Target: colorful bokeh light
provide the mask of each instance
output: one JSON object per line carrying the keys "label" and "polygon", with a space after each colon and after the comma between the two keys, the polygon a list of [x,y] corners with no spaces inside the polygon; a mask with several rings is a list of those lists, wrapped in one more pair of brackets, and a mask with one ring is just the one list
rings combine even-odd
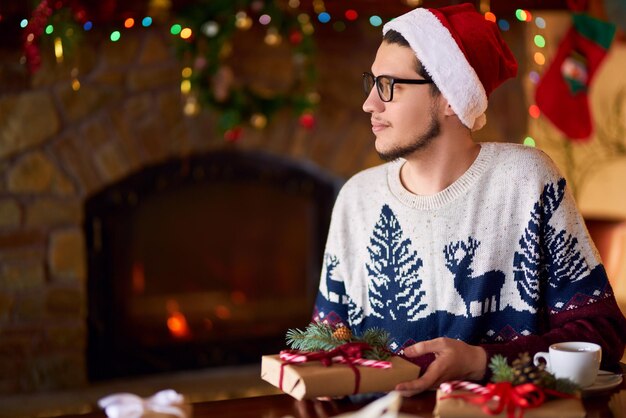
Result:
{"label": "colorful bokeh light", "polygon": [[374,15],[370,17],[369,21],[372,26],[377,27],[381,25],[382,25],[382,19],[380,16]]}
{"label": "colorful bokeh light", "polygon": [[528,136],[524,139],[523,143],[524,145],[532,147],[535,147],[536,145],[534,138]]}
{"label": "colorful bokeh light", "polygon": [[179,24],[173,24],[170,29],[170,33],[175,36],[176,36],[180,34],[182,30],[182,26]]}
{"label": "colorful bokeh light", "polygon": [[350,9],[345,12],[345,18],[350,21],[353,21],[357,19],[358,18],[358,14],[356,10],[352,9]]}
{"label": "colorful bokeh light", "polygon": [[535,20],[535,24],[538,28],[543,29],[546,27],[546,23],[544,19],[541,17],[537,17]]}
{"label": "colorful bokeh light", "polygon": [[539,108],[536,104],[532,104],[534,105],[529,106],[529,114],[532,118],[536,119],[540,117],[541,112]]}
{"label": "colorful bokeh light", "polygon": [[326,12],[323,12],[318,15],[318,20],[322,23],[328,23],[331,19],[331,18],[330,14]]}
{"label": "colorful bokeh light", "polygon": [[185,39],[190,39],[193,33],[191,29],[189,28],[185,28],[181,30],[180,35],[181,38],[187,40]]}
{"label": "colorful bokeh light", "polygon": [[536,64],[540,65],[544,65],[546,60],[544,54],[543,54],[540,52],[536,52],[534,55],[534,60]]}
{"label": "colorful bokeh light", "polygon": [[518,9],[517,9],[515,13],[516,18],[520,21],[526,22],[530,22],[532,19],[532,15],[528,10]]}
{"label": "colorful bokeh light", "polygon": [[534,42],[537,47],[541,48],[545,47],[546,41],[545,43],[545,39],[541,34],[540,36],[539,34],[534,36]]}
{"label": "colorful bokeh light", "polygon": [[529,78],[533,84],[537,84],[539,82],[540,78],[540,76],[538,72],[534,71],[530,71],[529,76]]}

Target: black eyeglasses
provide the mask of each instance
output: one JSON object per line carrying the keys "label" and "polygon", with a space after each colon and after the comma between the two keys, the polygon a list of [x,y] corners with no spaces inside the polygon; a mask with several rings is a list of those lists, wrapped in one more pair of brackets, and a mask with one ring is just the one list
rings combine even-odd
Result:
{"label": "black eyeglasses", "polygon": [[420,79],[401,79],[385,75],[381,75],[376,77],[372,74],[368,72],[364,72],[362,76],[363,80],[363,86],[366,97],[368,97],[372,89],[376,84],[378,95],[383,102],[390,102],[393,98],[394,85],[398,83],[407,84],[429,84],[434,82],[432,80]]}

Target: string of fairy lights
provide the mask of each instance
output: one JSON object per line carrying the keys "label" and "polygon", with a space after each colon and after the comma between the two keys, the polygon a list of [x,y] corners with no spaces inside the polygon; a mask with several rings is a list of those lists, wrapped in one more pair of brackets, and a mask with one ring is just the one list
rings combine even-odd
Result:
{"label": "string of fairy lights", "polygon": [[[546,58],[543,51],[546,46],[546,38],[540,33],[536,33],[532,38],[532,61],[534,65],[529,67],[531,68],[527,75],[528,78],[534,86],[540,81],[543,66],[546,64]],[[517,9],[515,12],[515,16],[518,21],[535,25],[537,31],[542,32],[546,27],[546,22],[544,18],[540,16],[534,16],[529,10]],[[538,119],[542,113],[539,108],[535,103],[531,103],[528,108],[529,116],[534,119]],[[535,139],[530,136],[526,136],[523,141],[524,145],[532,146],[536,145]],[[497,23],[501,30],[508,23],[502,23],[502,19]]]}
{"label": "string of fairy lights", "polygon": [[[183,97],[183,112],[190,117],[196,115],[204,105],[214,106],[221,112],[220,127],[226,140],[237,140],[241,134],[241,126],[246,124],[258,129],[264,129],[271,115],[282,105],[296,109],[301,127],[311,129],[315,124],[314,110],[320,99],[316,90],[313,63],[315,29],[319,26],[331,27],[339,36],[351,25],[365,22],[375,28],[384,25],[385,19],[379,15],[362,12],[346,1],[344,10],[330,14],[324,0],[312,0],[312,9],[302,7],[300,0],[287,0],[285,11],[272,0],[252,0],[235,2],[223,0],[201,1],[203,9],[195,9],[191,15],[173,15],[170,0],[149,0],[147,15],[120,14],[120,18],[104,23],[95,23],[78,0],[42,0],[31,16],[22,18],[18,23],[23,32],[24,52],[21,62],[32,72],[36,71],[41,63],[39,45],[51,45],[57,63],[62,63],[71,45],[84,34],[95,30],[105,34],[110,42],[123,45],[125,32],[158,25],[169,30],[169,34],[187,53],[183,61],[180,90]],[[302,74],[299,85],[294,90],[272,98],[255,96],[249,89],[244,88],[227,98],[221,97],[208,80],[217,78],[233,85],[231,71],[222,61],[232,53],[232,38],[236,31],[247,31],[253,28],[265,31],[263,42],[271,47],[287,42],[292,50],[292,58]],[[518,23],[535,25],[531,48],[532,64],[527,76],[531,83],[538,84],[546,60],[544,50],[547,41],[541,33],[546,27],[546,19],[528,10],[517,9],[513,16],[497,16],[490,11],[490,0],[480,0],[480,11],[503,32],[509,31],[512,24]],[[79,68],[71,68],[71,86],[74,91],[80,91]],[[539,118],[541,113],[537,105],[529,104],[528,113],[531,118]],[[408,7],[420,7],[423,0],[403,0]],[[525,137],[524,144],[535,146],[533,137]],[[197,52],[203,49],[214,51],[203,55]]]}

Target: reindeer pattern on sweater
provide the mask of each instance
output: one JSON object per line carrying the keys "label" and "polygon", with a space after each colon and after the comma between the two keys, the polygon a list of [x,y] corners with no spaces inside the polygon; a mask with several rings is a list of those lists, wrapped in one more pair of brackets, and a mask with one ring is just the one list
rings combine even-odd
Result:
{"label": "reindeer pattern on sweater", "polygon": [[348,181],[338,196],[333,213],[314,316],[316,320],[347,323],[357,333],[367,328],[380,327],[387,329],[393,338],[391,348],[397,351],[414,342],[444,336],[460,339],[472,344],[509,341],[519,336],[540,334],[545,331],[551,315],[594,303],[611,295],[606,274],[564,180],[550,159],[540,151],[519,145],[484,143],[476,160],[464,175],[443,191],[433,196],[417,196],[405,190],[400,181],[402,159],[361,172]]}

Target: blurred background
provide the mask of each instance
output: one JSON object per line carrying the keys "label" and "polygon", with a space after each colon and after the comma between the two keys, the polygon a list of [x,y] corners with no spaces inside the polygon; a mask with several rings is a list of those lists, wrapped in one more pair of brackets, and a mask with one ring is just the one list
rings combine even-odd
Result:
{"label": "blurred background", "polygon": [[[379,164],[367,115],[362,110],[361,73],[371,67],[385,21],[418,6],[434,7],[461,2],[417,0],[101,0],[1,1],[0,7],[0,394],[8,396],[88,387],[97,382],[178,371],[256,363],[260,355],[282,349],[286,328],[305,326],[310,318],[332,204],[340,184],[357,171]],[[518,60],[519,74],[491,95],[486,127],[474,135],[478,141],[515,142],[542,149],[554,159],[567,179],[603,259],[621,307],[626,305],[626,4],[621,0],[483,0],[473,2],[486,18],[495,22]]]}

